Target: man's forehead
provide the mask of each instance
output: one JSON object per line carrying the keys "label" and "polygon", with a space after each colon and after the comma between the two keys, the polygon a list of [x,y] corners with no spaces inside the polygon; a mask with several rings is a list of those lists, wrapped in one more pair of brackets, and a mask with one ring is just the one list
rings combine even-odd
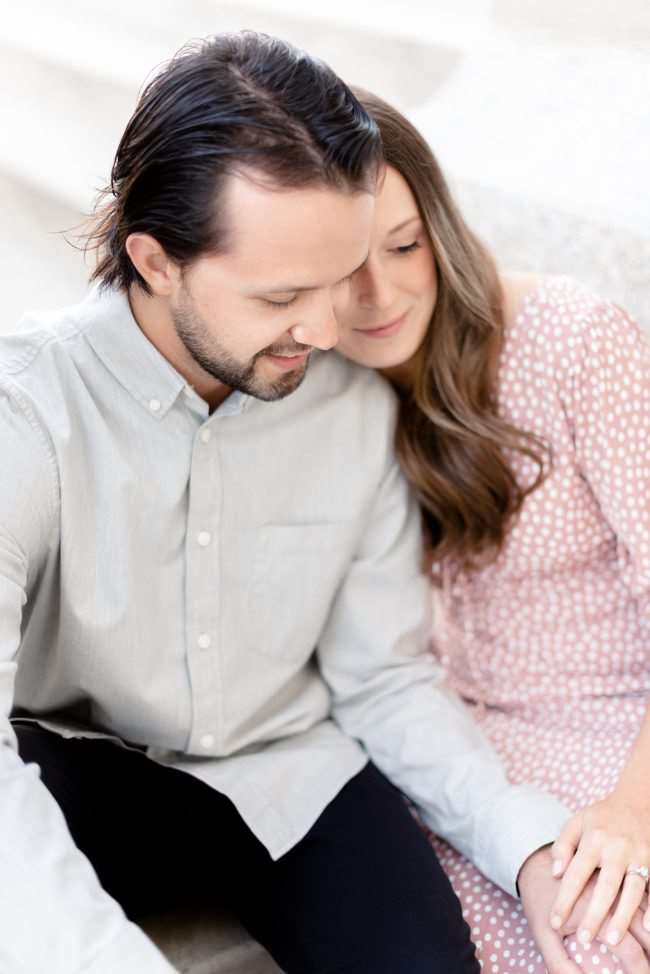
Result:
{"label": "man's forehead", "polygon": [[320,230],[331,230],[338,226],[334,214],[347,213],[350,219],[365,222],[374,205],[374,196],[366,192],[355,192],[330,186],[324,183],[299,187],[285,187],[274,185],[268,181],[237,174],[229,177],[224,189],[222,200],[222,215],[235,242],[263,240],[265,235],[279,235],[285,229],[297,226],[310,236],[309,230],[315,235]]}
{"label": "man's forehead", "polygon": [[323,185],[294,188],[284,188],[239,176],[229,177],[221,216],[228,226],[227,258],[233,270],[255,268],[257,278],[266,278],[269,290],[282,291],[310,289],[336,283],[354,271],[366,258],[374,208],[374,197],[368,193],[355,193]]}

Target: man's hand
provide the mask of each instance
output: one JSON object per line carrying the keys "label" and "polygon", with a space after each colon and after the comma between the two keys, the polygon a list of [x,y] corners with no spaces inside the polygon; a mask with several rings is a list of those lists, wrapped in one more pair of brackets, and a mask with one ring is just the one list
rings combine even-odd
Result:
{"label": "man's hand", "polygon": [[[518,881],[522,903],[530,928],[550,974],[582,974],[581,969],[569,958],[562,939],[574,933],[580,928],[595,885],[595,879],[590,880],[575,905],[571,914],[560,929],[554,930],[550,924],[551,911],[557,894],[559,881],[552,876],[552,857],[550,847],[545,847],[528,858],[520,871]],[[643,913],[638,909],[628,931],[616,946],[607,944],[608,948],[617,959],[626,974],[650,974],[650,934],[643,927]],[[606,944],[605,935],[612,914],[608,914],[595,939]],[[583,949],[587,949],[587,944],[582,944]]]}

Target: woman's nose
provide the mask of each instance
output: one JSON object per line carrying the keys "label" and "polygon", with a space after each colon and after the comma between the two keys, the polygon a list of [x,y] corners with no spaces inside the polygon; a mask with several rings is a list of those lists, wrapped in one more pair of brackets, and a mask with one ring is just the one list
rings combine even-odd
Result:
{"label": "woman's nose", "polygon": [[352,284],[353,290],[359,303],[363,306],[379,310],[388,309],[392,306],[394,297],[394,288],[387,274],[383,272],[380,264],[370,260],[355,274]]}

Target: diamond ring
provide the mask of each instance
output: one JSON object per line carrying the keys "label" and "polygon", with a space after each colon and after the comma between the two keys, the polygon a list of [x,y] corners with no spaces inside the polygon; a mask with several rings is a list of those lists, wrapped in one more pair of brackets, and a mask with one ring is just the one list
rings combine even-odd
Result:
{"label": "diamond ring", "polygon": [[650,877],[650,871],[647,866],[643,866],[629,865],[626,871],[626,875],[636,875],[642,878],[645,884],[647,885]]}

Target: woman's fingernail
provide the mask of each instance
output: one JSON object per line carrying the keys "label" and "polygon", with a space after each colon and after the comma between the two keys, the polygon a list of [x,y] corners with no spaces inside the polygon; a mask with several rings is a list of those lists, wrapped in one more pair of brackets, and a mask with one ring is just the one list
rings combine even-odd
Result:
{"label": "woman's fingernail", "polygon": [[619,942],[620,936],[617,930],[613,929],[607,933],[607,943],[613,946]]}
{"label": "woman's fingernail", "polygon": [[591,944],[592,937],[589,931],[585,929],[581,929],[578,934],[578,939],[583,945],[588,946]]}
{"label": "woman's fingernail", "polygon": [[562,869],[562,862],[559,860],[554,860],[552,864],[552,874],[555,878],[559,875]]}
{"label": "woman's fingernail", "polygon": [[550,922],[553,929],[559,929],[562,923],[561,917],[557,914],[552,914],[551,917]]}

